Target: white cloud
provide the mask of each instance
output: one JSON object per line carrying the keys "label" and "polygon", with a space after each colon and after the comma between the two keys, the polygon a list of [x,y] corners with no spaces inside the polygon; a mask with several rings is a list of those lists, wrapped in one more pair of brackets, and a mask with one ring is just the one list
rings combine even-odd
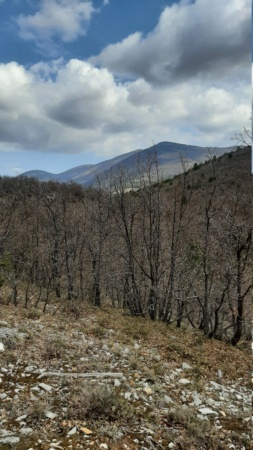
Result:
{"label": "white cloud", "polygon": [[84,35],[86,32],[87,26],[95,10],[91,1],[85,0],[41,0],[40,5],[40,9],[33,15],[26,16],[22,14],[18,17],[17,22],[19,26],[21,37],[26,40],[32,40],[34,39],[41,43],[45,41],[49,41],[54,37],[58,37],[65,42],[70,42],[76,40],[80,35]]}
{"label": "white cloud", "polygon": [[92,57],[90,61],[95,64],[106,67],[116,74],[140,77],[157,85],[169,85],[173,83],[179,83],[197,77],[210,80],[230,77],[239,78],[248,76],[251,50],[251,0],[230,0],[229,2],[217,0],[197,0],[193,2],[186,0],[181,1],[165,8],[155,29],[145,37],[141,33],[137,32],[118,43],[109,45],[97,56]]}
{"label": "white cloud", "polygon": [[191,84],[183,81],[176,89],[172,86],[154,88],[151,84],[141,79],[123,84],[116,82],[112,74],[106,69],[95,68],[92,64],[78,60],[71,60],[66,63],[61,59],[48,64],[44,63],[37,64],[28,70],[14,62],[0,65],[0,148],[6,151],[17,148],[42,152],[77,153],[94,152],[105,158],[136,149],[152,146],[152,140],[159,142],[165,140],[191,144],[208,145],[230,145],[232,136],[246,125],[249,117],[250,87],[235,83],[221,87],[214,87],[210,85],[204,85],[198,80]]}

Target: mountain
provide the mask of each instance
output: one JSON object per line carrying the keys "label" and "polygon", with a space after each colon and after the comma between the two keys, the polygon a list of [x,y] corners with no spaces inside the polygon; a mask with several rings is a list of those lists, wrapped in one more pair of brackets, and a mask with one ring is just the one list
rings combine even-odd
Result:
{"label": "mountain", "polygon": [[156,152],[159,167],[164,177],[170,177],[180,172],[181,168],[180,155],[184,157],[192,166],[195,162],[199,163],[207,160],[208,150],[214,155],[219,156],[236,148],[234,146],[223,148],[213,147],[208,149],[204,147],[168,142],[162,142],[146,149],[139,149],[118,156],[109,160],[103,161],[97,164],[87,164],[76,167],[58,174],[51,173],[39,170],[35,170],[27,171],[21,175],[36,178],[42,181],[55,180],[55,181],[64,182],[74,181],[84,186],[95,184],[97,175],[103,176],[111,169],[116,171],[123,166],[124,168],[134,170],[138,161],[145,162],[150,154]]}

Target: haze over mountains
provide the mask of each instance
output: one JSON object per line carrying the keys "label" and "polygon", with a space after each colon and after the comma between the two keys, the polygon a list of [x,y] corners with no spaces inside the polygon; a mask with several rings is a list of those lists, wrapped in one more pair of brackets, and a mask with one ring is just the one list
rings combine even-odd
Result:
{"label": "haze over mountains", "polygon": [[95,164],[85,164],[68,170],[58,174],[51,173],[39,170],[32,170],[21,174],[28,177],[33,177],[43,181],[53,180],[61,182],[68,182],[73,181],[85,187],[96,183],[97,175],[104,176],[110,170],[117,171],[121,166],[131,171],[136,167],[137,161],[144,162],[152,153],[156,152],[159,169],[163,176],[167,178],[176,174],[181,171],[180,155],[187,159],[190,165],[207,160],[208,150],[214,155],[219,156],[234,149],[234,146],[223,148],[216,147],[209,148],[169,142],[161,142],[146,149],[140,149],[129,152],[108,160]]}

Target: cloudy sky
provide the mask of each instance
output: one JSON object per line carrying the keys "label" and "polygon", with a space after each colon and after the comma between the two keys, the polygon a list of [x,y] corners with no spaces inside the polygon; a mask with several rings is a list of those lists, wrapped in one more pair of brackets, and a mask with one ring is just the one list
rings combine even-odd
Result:
{"label": "cloudy sky", "polygon": [[98,162],[135,149],[149,147],[155,142],[168,141],[205,146],[230,146],[234,135],[249,126],[251,95],[251,0],[48,0],[0,0],[0,174],[15,175],[31,169],[40,169],[57,173],[82,164]]}

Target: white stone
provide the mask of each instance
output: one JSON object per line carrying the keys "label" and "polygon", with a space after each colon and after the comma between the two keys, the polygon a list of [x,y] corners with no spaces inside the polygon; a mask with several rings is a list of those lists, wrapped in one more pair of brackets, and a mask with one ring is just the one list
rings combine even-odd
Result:
{"label": "white stone", "polygon": [[52,390],[52,386],[48,385],[44,383],[39,383],[39,386],[44,390],[48,392],[51,392]]}
{"label": "white stone", "polygon": [[48,410],[45,414],[46,417],[50,419],[53,419],[57,417],[57,414],[55,413],[53,413],[49,411]]}
{"label": "white stone", "polygon": [[194,405],[197,406],[198,406],[202,404],[202,401],[197,392],[195,392],[192,394]]}
{"label": "white stone", "polygon": [[130,400],[132,394],[130,393],[132,392],[127,392],[124,394],[124,398],[127,400]]}
{"label": "white stone", "polygon": [[200,408],[198,411],[203,415],[216,415],[219,414],[215,411],[209,408]]}
{"label": "white stone", "polygon": [[21,428],[20,431],[22,434],[29,434],[33,432],[33,429],[28,427],[23,427],[25,428]]}
{"label": "white stone", "polygon": [[121,384],[121,382],[117,379],[114,380],[114,385],[115,387],[119,387]]}
{"label": "white stone", "polygon": [[71,429],[68,433],[68,436],[74,435],[77,431],[77,427],[75,425],[75,427]]}
{"label": "white stone", "polygon": [[130,351],[128,347],[125,347],[123,351],[123,355],[125,356],[130,354]]}
{"label": "white stone", "polygon": [[168,444],[168,448],[171,449],[173,449],[175,447],[174,442],[173,444],[172,442]]}
{"label": "white stone", "polygon": [[0,443],[7,444],[15,444],[19,442],[20,440],[20,438],[16,436],[6,436],[8,437],[0,438]]}
{"label": "white stone", "polygon": [[222,390],[223,388],[223,386],[222,385],[217,383],[213,381],[210,381],[210,383],[213,387],[215,390]]}
{"label": "white stone", "polygon": [[7,394],[6,393],[2,393],[1,395],[0,393],[0,399],[2,400],[6,398],[7,398]]}
{"label": "white stone", "polygon": [[6,349],[4,349],[4,345],[1,341],[0,344],[0,352],[2,352]]}
{"label": "white stone", "polygon": [[191,370],[194,368],[191,366],[187,363],[182,363],[182,369],[185,370]]}
{"label": "white stone", "polygon": [[99,446],[101,449],[106,450],[109,448],[107,444],[105,443],[101,443]]}
{"label": "white stone", "polygon": [[173,403],[175,402],[171,399],[172,398],[166,395],[164,397],[164,402],[167,404]]}
{"label": "white stone", "polygon": [[19,416],[16,420],[18,422],[20,422],[28,417],[27,416],[26,414],[24,415]]}
{"label": "white stone", "polygon": [[191,383],[191,381],[187,379],[183,378],[179,380],[179,383],[185,385],[187,385]]}

